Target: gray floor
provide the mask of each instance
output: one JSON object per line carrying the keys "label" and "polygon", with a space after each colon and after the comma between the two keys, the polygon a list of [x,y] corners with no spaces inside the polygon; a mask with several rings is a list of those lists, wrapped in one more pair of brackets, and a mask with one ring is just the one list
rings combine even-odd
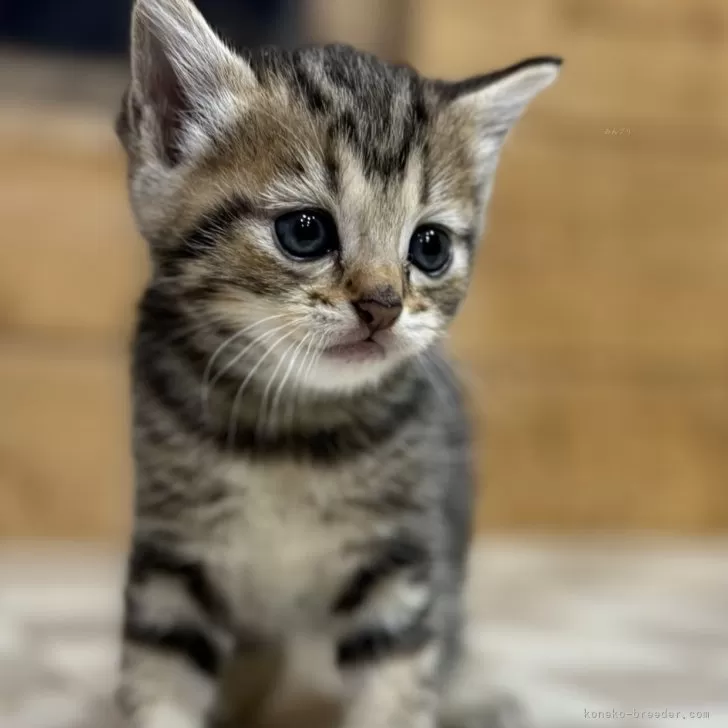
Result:
{"label": "gray floor", "polygon": [[[572,728],[593,726],[728,727],[728,543],[588,541],[507,541],[498,539],[480,543],[474,555],[470,599],[473,617],[470,642],[477,691],[487,683],[524,699],[536,728]],[[117,651],[116,634],[122,557],[96,549],[50,546],[0,549],[0,728],[93,728],[110,726],[107,713],[92,719],[92,705],[103,706],[113,679]],[[650,719],[648,710],[663,714]]]}

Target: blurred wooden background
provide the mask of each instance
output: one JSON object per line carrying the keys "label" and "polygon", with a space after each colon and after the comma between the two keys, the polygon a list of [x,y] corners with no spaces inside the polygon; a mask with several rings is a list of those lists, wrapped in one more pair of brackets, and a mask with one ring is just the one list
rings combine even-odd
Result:
{"label": "blurred wooden background", "polygon": [[[536,102],[508,143],[496,186],[488,234],[469,302],[456,329],[454,344],[473,390],[482,483],[486,483],[478,523],[501,529],[658,529],[676,532],[706,532],[728,527],[728,204],[728,5],[722,0],[446,0],[410,0],[404,56],[426,73],[446,77],[464,76],[543,51],[567,58],[561,81]],[[144,251],[127,214],[122,158],[112,137],[106,112],[93,105],[35,105],[3,97],[0,132],[0,537],[118,538],[126,529],[131,476],[127,440],[126,344],[135,299],[145,275]],[[371,15],[387,5],[317,0],[319,30],[376,48]],[[0,83],[29,98],[24,67],[16,60],[0,69]]]}

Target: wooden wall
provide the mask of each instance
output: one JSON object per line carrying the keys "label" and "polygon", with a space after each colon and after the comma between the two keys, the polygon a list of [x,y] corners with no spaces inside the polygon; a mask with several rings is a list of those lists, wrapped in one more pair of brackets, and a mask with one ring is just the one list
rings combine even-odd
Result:
{"label": "wooden wall", "polygon": [[0,115],[0,217],[2,233],[0,257],[0,538],[119,538],[127,525],[131,476],[128,454],[127,343],[134,303],[145,274],[144,250],[134,231],[125,205],[124,169],[105,115],[67,111],[60,107],[33,109],[26,106],[18,110],[6,108]]}
{"label": "wooden wall", "polygon": [[[411,0],[406,55],[426,72],[445,77],[468,75],[536,53],[559,53],[567,58],[561,81],[536,102],[509,141],[496,186],[486,244],[480,257],[472,294],[455,331],[454,345],[473,393],[482,485],[487,481],[478,521],[493,527],[572,530],[656,528],[679,532],[725,529],[728,524],[728,284],[728,6],[720,0],[511,0]],[[0,537],[117,538],[127,525],[130,474],[127,443],[126,341],[136,295],[146,273],[143,247],[132,228],[126,206],[122,160],[110,131],[107,113],[67,105],[39,106],[3,102],[0,116]]]}

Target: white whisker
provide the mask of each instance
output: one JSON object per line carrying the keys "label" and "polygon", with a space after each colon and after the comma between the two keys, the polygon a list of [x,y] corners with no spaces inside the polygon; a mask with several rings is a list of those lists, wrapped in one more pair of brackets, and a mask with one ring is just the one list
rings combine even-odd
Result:
{"label": "white whisker", "polygon": [[294,366],[298,359],[298,356],[303,346],[307,340],[311,339],[315,335],[312,333],[307,333],[293,352],[290,363],[281,380],[272,401],[271,408],[271,422],[279,406],[284,389],[289,377],[292,372]]}
{"label": "white whisker", "polygon": [[266,340],[279,331],[295,324],[295,322],[287,322],[279,326],[264,332],[251,341],[216,373],[211,380],[209,384],[209,390],[211,391],[219,380],[232,368],[252,349],[259,344]]}
{"label": "white whisker", "polygon": [[298,342],[293,341],[286,349],[284,353],[280,356],[279,360],[270,375],[262,396],[259,411],[258,420],[256,424],[256,439],[266,428],[263,426],[267,419],[270,424],[275,408],[271,407],[270,411],[267,410],[268,400],[271,390],[275,383],[277,373],[286,362],[291,351],[295,348],[300,348],[302,342]]}
{"label": "white whisker", "polygon": [[[202,382],[201,394],[203,409],[206,413],[208,409],[209,394],[211,390],[222,375],[229,367],[233,366],[240,359],[236,358],[211,381],[209,379],[215,362],[218,357],[226,347],[249,331],[260,325],[264,324],[265,322],[285,316],[285,314],[278,314],[266,317],[247,326],[234,334],[220,344],[210,358],[203,374]],[[239,356],[242,357],[247,349],[244,349]]]}
{"label": "white whisker", "polygon": [[[286,408],[286,418],[288,421],[288,431],[292,429],[295,416],[296,404],[299,391],[303,384],[303,377],[299,374],[295,380],[293,388],[288,397],[288,405]],[[316,340],[316,334],[312,332],[310,341],[305,351],[302,364],[300,369],[301,373],[305,368],[313,346]]]}
{"label": "white whisker", "polygon": [[[279,337],[261,356],[249,372],[239,387],[234,398],[231,410],[228,432],[228,446],[232,449],[235,439],[240,404],[243,392],[252,379],[255,373],[261,365],[280,343],[293,334],[303,325],[298,323],[295,328]],[[288,326],[292,324],[286,324],[276,330]]]}

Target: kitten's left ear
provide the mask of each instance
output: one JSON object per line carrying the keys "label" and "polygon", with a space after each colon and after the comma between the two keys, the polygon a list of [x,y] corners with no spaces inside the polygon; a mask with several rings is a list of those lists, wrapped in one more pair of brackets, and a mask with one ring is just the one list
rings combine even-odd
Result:
{"label": "kitten's left ear", "polygon": [[451,107],[475,120],[480,138],[490,151],[497,151],[506,134],[513,126],[531,101],[543,90],[556,80],[563,61],[559,57],[546,56],[527,59],[516,64],[490,73],[458,82],[445,84],[442,90]]}
{"label": "kitten's left ear", "polygon": [[136,0],[132,11],[131,44],[131,81],[117,126],[121,138],[128,148],[133,138],[146,142],[149,149],[166,163],[173,165],[196,140],[201,140],[213,134],[218,126],[233,116],[237,99],[244,97],[255,83],[252,69],[220,39],[190,0]]}

